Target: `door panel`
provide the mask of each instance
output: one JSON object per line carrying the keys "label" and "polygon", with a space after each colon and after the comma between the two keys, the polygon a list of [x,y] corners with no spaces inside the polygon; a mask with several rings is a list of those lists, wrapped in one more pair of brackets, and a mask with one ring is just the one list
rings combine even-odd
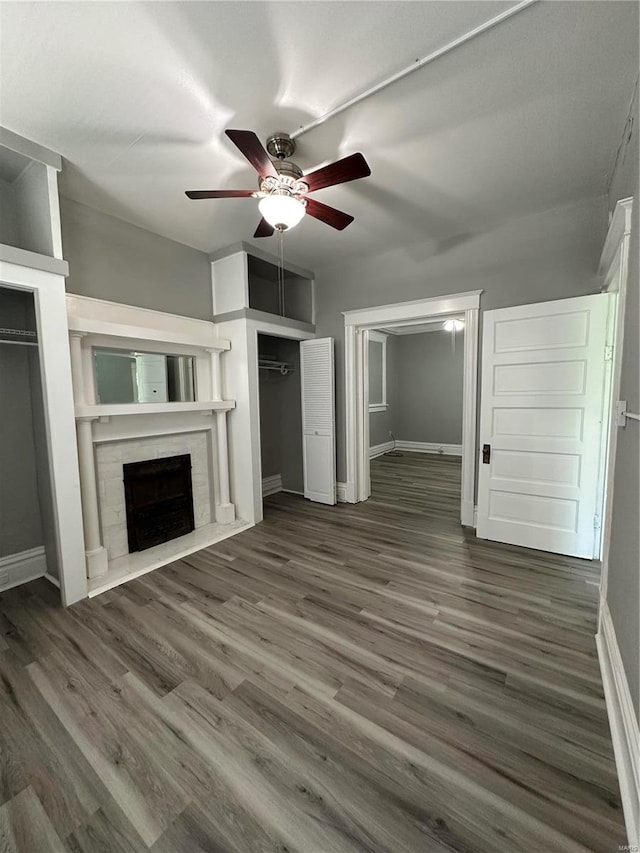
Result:
{"label": "door panel", "polygon": [[336,504],[335,414],[335,390],[333,338],[325,338],[301,342],[301,378],[303,446],[304,496],[311,500],[328,504]]}
{"label": "door panel", "polygon": [[484,312],[481,406],[481,445],[492,446],[488,464],[480,463],[477,531],[478,537],[591,559],[594,553],[594,526],[596,513],[605,370],[605,335],[609,295],[597,295]]}

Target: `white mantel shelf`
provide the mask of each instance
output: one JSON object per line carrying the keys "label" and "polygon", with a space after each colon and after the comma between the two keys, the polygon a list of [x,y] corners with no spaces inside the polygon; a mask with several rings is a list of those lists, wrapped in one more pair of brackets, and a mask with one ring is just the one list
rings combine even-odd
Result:
{"label": "white mantel shelf", "polygon": [[221,411],[225,412],[235,408],[235,401],[196,401],[194,402],[150,403],[80,405],[75,406],[75,413],[76,419],[87,418],[99,418],[115,416],[125,416],[155,414],[168,414],[175,413]]}

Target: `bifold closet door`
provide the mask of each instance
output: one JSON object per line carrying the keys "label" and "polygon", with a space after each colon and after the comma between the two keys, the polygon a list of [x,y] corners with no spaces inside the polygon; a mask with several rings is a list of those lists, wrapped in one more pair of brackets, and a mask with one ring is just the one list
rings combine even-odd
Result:
{"label": "bifold closet door", "polygon": [[300,342],[303,446],[304,497],[314,501],[332,505],[336,503],[335,410],[334,349],[334,342],[331,337]]}

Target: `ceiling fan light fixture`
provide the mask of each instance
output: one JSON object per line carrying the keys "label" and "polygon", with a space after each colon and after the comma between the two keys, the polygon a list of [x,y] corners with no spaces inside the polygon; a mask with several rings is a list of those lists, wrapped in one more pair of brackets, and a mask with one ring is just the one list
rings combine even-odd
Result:
{"label": "ceiling fan light fixture", "polygon": [[296,226],[303,219],[305,212],[305,206],[302,201],[286,193],[277,192],[266,196],[261,199],[258,206],[261,214],[268,223],[274,228],[281,231],[288,230]]}
{"label": "ceiling fan light fixture", "polygon": [[448,319],[444,321],[443,327],[445,331],[452,332],[456,332],[461,331],[464,327],[464,321],[459,319]]}

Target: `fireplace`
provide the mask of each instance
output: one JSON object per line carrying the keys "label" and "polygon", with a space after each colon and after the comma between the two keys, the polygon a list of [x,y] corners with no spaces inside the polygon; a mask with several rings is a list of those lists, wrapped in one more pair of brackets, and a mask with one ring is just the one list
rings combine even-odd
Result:
{"label": "fireplace", "polygon": [[195,529],[190,454],[180,455],[124,464],[123,472],[129,552],[141,551],[191,532]]}

